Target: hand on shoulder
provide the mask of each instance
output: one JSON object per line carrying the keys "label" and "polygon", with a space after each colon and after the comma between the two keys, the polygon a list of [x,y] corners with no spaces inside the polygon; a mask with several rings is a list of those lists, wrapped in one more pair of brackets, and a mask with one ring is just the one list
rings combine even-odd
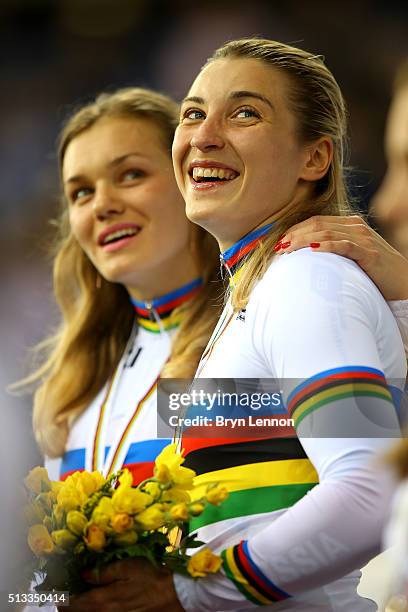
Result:
{"label": "hand on shoulder", "polygon": [[306,247],[311,247],[313,251],[320,252],[334,253],[352,259],[359,265],[378,287],[386,300],[403,300],[408,299],[408,260],[389,244],[357,214],[350,216],[315,216],[291,227],[280,240],[281,248],[276,250],[278,255],[293,252]]}

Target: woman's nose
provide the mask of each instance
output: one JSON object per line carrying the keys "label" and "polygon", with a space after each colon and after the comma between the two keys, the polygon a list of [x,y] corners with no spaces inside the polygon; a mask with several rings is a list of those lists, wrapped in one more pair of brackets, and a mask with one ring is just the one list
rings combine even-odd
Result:
{"label": "woman's nose", "polygon": [[114,215],[122,214],[124,210],[124,205],[116,189],[112,186],[103,185],[96,189],[92,205],[94,216],[101,219]]}
{"label": "woman's nose", "polygon": [[207,118],[197,125],[191,139],[191,146],[201,151],[205,152],[211,150],[222,149],[225,143],[220,122],[207,117]]}

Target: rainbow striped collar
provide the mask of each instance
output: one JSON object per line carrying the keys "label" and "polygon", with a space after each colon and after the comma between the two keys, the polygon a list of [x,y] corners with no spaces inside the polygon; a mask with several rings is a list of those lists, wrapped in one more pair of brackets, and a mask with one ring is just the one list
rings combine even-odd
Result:
{"label": "rainbow striped collar", "polygon": [[175,309],[191,299],[200,289],[203,283],[203,278],[198,278],[177,289],[151,301],[139,301],[131,297],[130,299],[137,314],[137,323],[143,328],[154,333],[158,333],[178,327],[181,321],[182,316],[180,312],[174,313]]}
{"label": "rainbow striped collar", "polygon": [[232,280],[236,279],[238,272],[247,256],[252,252],[275,224],[273,223],[269,223],[247,234],[224,252],[220,254],[221,271],[226,269],[231,281]]}

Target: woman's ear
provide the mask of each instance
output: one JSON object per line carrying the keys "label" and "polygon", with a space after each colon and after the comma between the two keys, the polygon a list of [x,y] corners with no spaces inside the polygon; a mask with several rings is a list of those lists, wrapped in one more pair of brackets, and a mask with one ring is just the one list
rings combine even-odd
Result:
{"label": "woman's ear", "polygon": [[300,178],[306,181],[316,181],[322,178],[327,173],[333,158],[333,143],[331,138],[327,136],[323,136],[318,140],[307,146],[304,164],[300,176]]}

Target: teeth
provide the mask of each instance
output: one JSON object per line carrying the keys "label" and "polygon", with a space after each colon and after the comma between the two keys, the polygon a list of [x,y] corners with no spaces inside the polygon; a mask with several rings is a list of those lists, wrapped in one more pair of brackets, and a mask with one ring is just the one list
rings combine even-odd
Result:
{"label": "teeth", "polygon": [[137,230],[135,229],[130,228],[126,229],[120,230],[113,232],[105,237],[102,244],[106,244],[114,240],[127,236],[132,236],[136,234]]}
{"label": "teeth", "polygon": [[197,181],[203,178],[216,178],[224,180],[232,180],[239,174],[232,170],[223,168],[215,168],[193,167],[193,179]]}

